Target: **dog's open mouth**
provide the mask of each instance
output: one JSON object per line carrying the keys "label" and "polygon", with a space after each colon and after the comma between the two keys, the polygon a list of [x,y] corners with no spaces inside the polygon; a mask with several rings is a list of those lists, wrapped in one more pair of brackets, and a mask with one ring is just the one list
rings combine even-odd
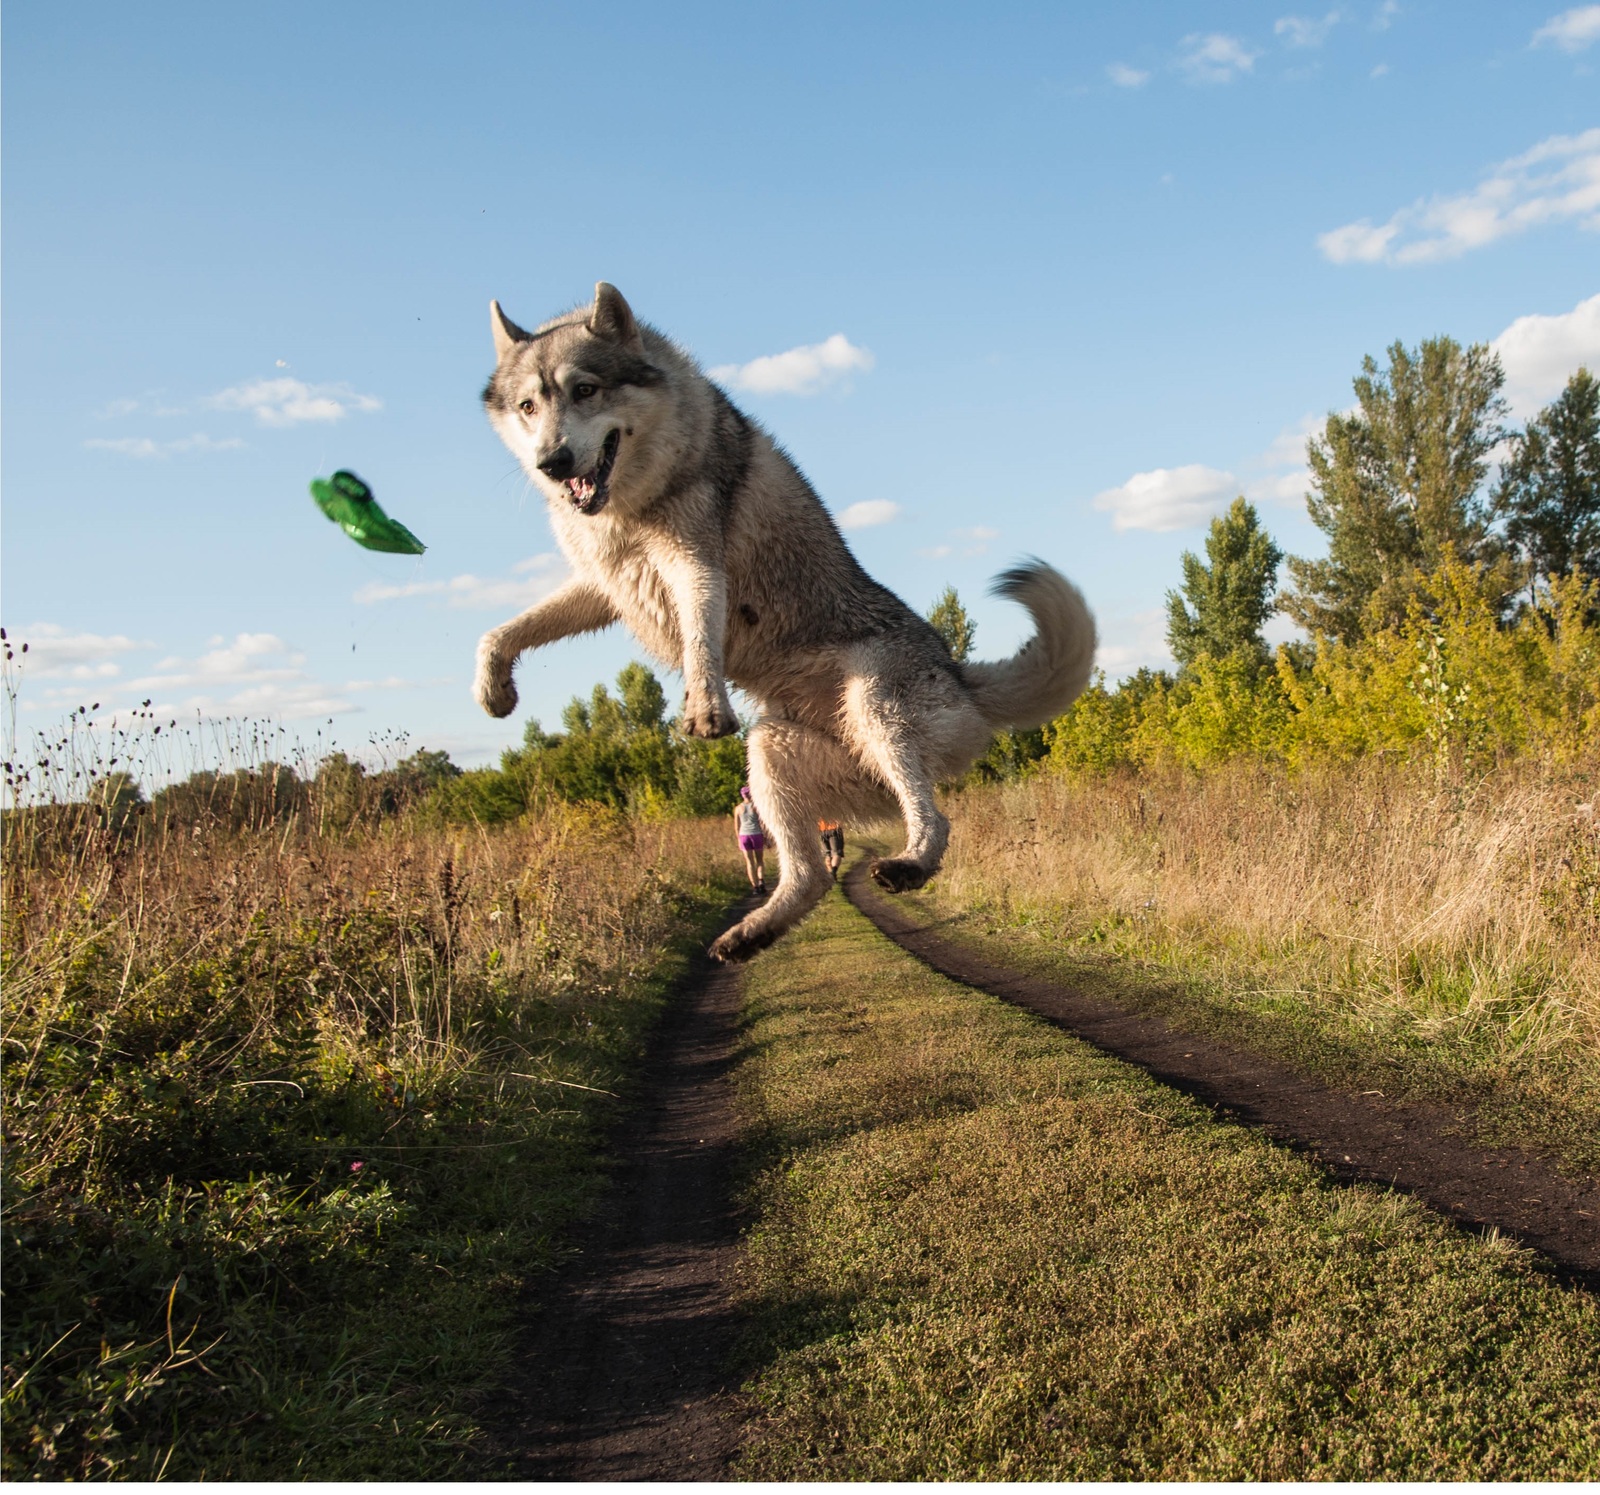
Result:
{"label": "dog's open mouth", "polygon": [[596,466],[589,474],[570,478],[565,482],[571,502],[578,512],[588,515],[596,514],[604,507],[609,498],[609,480],[620,445],[620,429],[613,429],[605,439]]}

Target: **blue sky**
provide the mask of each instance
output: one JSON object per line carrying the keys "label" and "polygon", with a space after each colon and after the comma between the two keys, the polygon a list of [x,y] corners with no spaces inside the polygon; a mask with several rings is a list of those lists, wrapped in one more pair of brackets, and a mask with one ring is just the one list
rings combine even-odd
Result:
{"label": "blue sky", "polygon": [[[976,612],[979,655],[1010,652],[1024,621],[982,594],[988,578],[1021,553],[1040,554],[1082,583],[1100,618],[1109,673],[1163,661],[1162,600],[1211,517],[1243,490],[1290,553],[1318,550],[1302,501],[1304,434],[1349,396],[1362,355],[1438,333],[1498,343],[1521,414],[1551,398],[1578,363],[1600,364],[1600,6],[1500,3],[1033,5],[407,5],[53,5],[21,0],[4,12],[4,626],[31,644],[20,719],[42,727],[83,701],[113,713],[147,697],[176,714],[263,716],[357,749],[386,730],[482,763],[638,653],[621,631],[557,645],[523,662],[519,715],[493,723],[469,699],[475,638],[560,579],[543,507],[485,423],[476,398],[492,362],[487,301],[532,324],[614,281],[638,312],[692,349],[799,460],[870,570],[921,610],[950,582]],[[317,515],[306,482],[344,465],[430,546],[420,559],[363,552]]]}

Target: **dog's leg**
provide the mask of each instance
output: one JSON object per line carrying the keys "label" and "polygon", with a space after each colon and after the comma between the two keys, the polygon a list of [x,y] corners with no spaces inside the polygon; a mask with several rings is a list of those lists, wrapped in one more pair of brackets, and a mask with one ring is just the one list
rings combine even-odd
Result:
{"label": "dog's leg", "polygon": [[672,600],[683,650],[682,669],[687,687],[681,726],[688,735],[705,738],[722,737],[738,730],[739,725],[727,693],[724,658],[727,600],[726,577],[718,544],[714,560],[677,543],[652,551],[652,558]]}
{"label": "dog's leg", "polygon": [[864,764],[887,785],[899,806],[906,827],[907,845],[899,857],[878,859],[871,868],[873,879],[889,892],[906,892],[921,887],[938,871],[948,840],[949,822],[935,804],[935,779],[926,762],[922,737],[902,701],[876,677],[857,677],[846,685],[843,716],[850,742]]}
{"label": "dog's leg", "polygon": [[791,929],[814,907],[833,883],[824,858],[817,826],[818,816],[876,818],[888,808],[887,795],[866,780],[859,766],[835,738],[797,723],[762,719],[749,732],[747,754],[752,799],[775,844],[780,866],[779,882],[772,898],[715,941],[709,951],[718,960],[746,960]]}
{"label": "dog's leg", "polygon": [[492,716],[503,717],[514,711],[518,698],[512,676],[513,665],[523,652],[570,635],[602,629],[618,619],[617,611],[601,591],[586,581],[575,577],[535,606],[482,636],[478,649],[474,694],[480,705]]}

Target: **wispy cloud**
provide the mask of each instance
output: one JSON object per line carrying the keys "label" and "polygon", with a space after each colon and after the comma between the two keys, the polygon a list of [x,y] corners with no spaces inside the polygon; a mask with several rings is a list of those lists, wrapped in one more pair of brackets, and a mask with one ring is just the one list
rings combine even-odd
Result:
{"label": "wispy cloud", "polygon": [[1111,64],[1106,68],[1107,77],[1116,86],[1124,88],[1139,88],[1149,81],[1151,74],[1147,71],[1137,69],[1119,62]]}
{"label": "wispy cloud", "polygon": [[1383,0],[1383,4],[1379,8],[1372,21],[1372,29],[1379,31],[1387,31],[1401,10],[1398,0]]}
{"label": "wispy cloud", "polygon": [[1117,531],[1137,530],[1164,532],[1196,526],[1223,510],[1240,489],[1234,474],[1195,463],[1171,469],[1160,468],[1134,474],[1125,483],[1094,496],[1094,508],[1113,515],[1113,526]]}
{"label": "wispy cloud", "polygon": [[1573,53],[1583,50],[1600,38],[1600,5],[1587,5],[1570,9],[1554,17],[1534,33],[1530,45],[1535,46],[1552,45],[1566,52]]}
{"label": "wispy cloud", "polygon": [[167,441],[160,441],[147,437],[113,438],[93,438],[83,442],[86,448],[105,450],[140,459],[163,458],[182,453],[223,451],[243,448],[247,444],[237,438],[213,438],[203,433],[196,433],[190,436]]}
{"label": "wispy cloud", "polygon": [[1274,25],[1274,34],[1282,38],[1287,46],[1295,48],[1313,48],[1321,46],[1332,29],[1340,20],[1339,12],[1333,11],[1320,18],[1286,16],[1277,20]]}
{"label": "wispy cloud", "polygon": [[252,381],[226,389],[202,401],[210,408],[251,413],[263,426],[284,427],[305,423],[326,423],[340,420],[350,413],[374,413],[383,407],[378,397],[358,393],[345,384],[310,384],[290,376]]}
{"label": "wispy cloud", "polygon": [[1113,681],[1132,673],[1142,667],[1162,668],[1171,666],[1173,662],[1166,643],[1166,615],[1163,609],[1149,609],[1131,613],[1100,613],[1098,620],[1100,640],[1096,653],[1096,665]]}
{"label": "wispy cloud", "polygon": [[1222,34],[1192,34],[1184,38],[1181,46],[1185,49],[1179,60],[1179,68],[1194,82],[1208,84],[1226,84],[1251,71],[1261,52],[1248,49],[1239,39]]}
{"label": "wispy cloud", "polygon": [[781,353],[759,357],[745,364],[720,365],[709,369],[710,377],[730,388],[756,394],[813,394],[841,381],[853,373],[869,371],[875,363],[869,350],[851,344],[844,334],[836,333],[821,343],[797,347]]}
{"label": "wispy cloud", "polygon": [[837,515],[837,521],[841,529],[850,530],[862,529],[886,524],[900,517],[903,509],[892,500],[864,500],[849,506]]}
{"label": "wispy cloud", "polygon": [[1600,127],[1574,136],[1553,136],[1492,169],[1479,185],[1461,194],[1419,200],[1377,226],[1365,218],[1321,235],[1316,242],[1326,258],[1335,263],[1420,264],[1452,259],[1496,240],[1550,224],[1573,221],[1586,230],[1600,229]]}
{"label": "wispy cloud", "polygon": [[941,559],[958,554],[964,558],[980,557],[988,553],[991,542],[999,538],[1001,532],[991,527],[981,525],[947,531],[947,540],[931,546],[918,549],[917,554],[924,559]]}
{"label": "wispy cloud", "polygon": [[564,567],[559,555],[541,554],[516,563],[511,577],[483,578],[470,574],[462,574],[446,580],[422,580],[396,584],[373,582],[362,587],[353,596],[357,603],[370,604],[414,597],[442,598],[451,608],[467,610],[498,610],[527,608],[553,592],[564,578]]}
{"label": "wispy cloud", "polygon": [[101,635],[85,631],[72,632],[56,623],[39,622],[12,631],[13,646],[27,645],[27,653],[19,655],[24,681],[58,679],[89,682],[116,678],[120,672],[116,657],[154,647],[123,635]]}
{"label": "wispy cloud", "polygon": [[354,696],[371,690],[409,688],[417,683],[396,677],[335,683],[317,679],[306,667],[306,655],[273,633],[239,633],[230,638],[214,637],[208,649],[197,657],[170,656],[159,661],[148,675],[128,682],[123,693],[158,699],[157,712],[177,710],[209,717],[273,718],[286,720],[328,718],[362,710]]}
{"label": "wispy cloud", "polygon": [[1571,375],[1582,365],[1600,376],[1600,293],[1579,303],[1568,313],[1557,315],[1529,315],[1516,319],[1490,345],[1499,356],[1506,374],[1505,394],[1514,418],[1527,419],[1559,394]]}

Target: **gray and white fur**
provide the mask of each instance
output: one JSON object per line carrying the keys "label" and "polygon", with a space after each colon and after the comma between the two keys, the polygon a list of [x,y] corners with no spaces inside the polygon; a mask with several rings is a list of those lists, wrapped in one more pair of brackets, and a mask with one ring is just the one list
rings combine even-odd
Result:
{"label": "gray and white fur", "polygon": [[810,484],[767,433],[735,407],[683,349],[635,317],[619,291],[602,281],[592,303],[526,332],[491,304],[497,366],[482,396],[490,422],[547,501],[553,529],[573,575],[553,595],[482,637],[474,693],[488,713],[503,718],[518,704],[512,669],[524,650],[623,621],[651,656],[686,679],[682,729],[708,739],[738,730],[726,685],[730,679],[759,706],[747,736],[748,782],[775,845],[781,875],[775,894],[711,945],[718,959],[745,960],[798,923],[831,884],[815,826],[819,817],[871,822],[898,811],[906,826],[906,849],[870,869],[878,884],[893,893],[918,888],[938,871],[949,824],[936,805],[935,786],[966,771],[999,729],[1033,727],[1063,712],[1088,681],[1096,643],[1094,621],[1079,590],[1044,562],[1032,560],[1001,575],[994,590],[1029,609],[1037,634],[1009,661],[958,665],[932,626],[861,569]]}

